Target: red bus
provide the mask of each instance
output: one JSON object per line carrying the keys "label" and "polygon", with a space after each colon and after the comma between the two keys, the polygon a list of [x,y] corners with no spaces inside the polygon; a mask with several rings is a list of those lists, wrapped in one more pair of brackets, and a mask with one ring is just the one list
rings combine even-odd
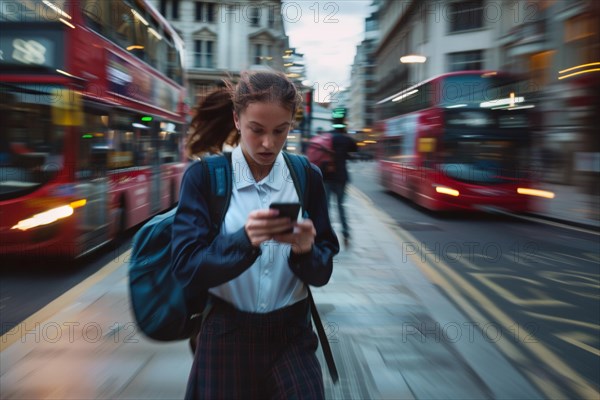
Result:
{"label": "red bus", "polygon": [[552,194],[532,188],[532,174],[530,170],[530,152],[532,148],[532,110],[535,105],[527,101],[528,84],[514,76],[493,71],[462,71],[439,75],[394,94],[377,103],[378,120],[376,128],[380,135],[378,142],[379,173],[382,185],[387,189],[411,200],[421,206],[434,211],[498,208],[513,212],[530,212],[534,207],[533,196],[552,196]]}
{"label": "red bus", "polygon": [[182,141],[186,127],[185,90],[183,86],[183,42],[162,16],[148,2],[135,0],[33,0],[3,3],[1,11],[2,31],[0,38],[0,81],[2,122],[0,132],[0,255],[80,256],[113,239],[125,230],[174,205],[178,200],[180,182],[185,166]]}

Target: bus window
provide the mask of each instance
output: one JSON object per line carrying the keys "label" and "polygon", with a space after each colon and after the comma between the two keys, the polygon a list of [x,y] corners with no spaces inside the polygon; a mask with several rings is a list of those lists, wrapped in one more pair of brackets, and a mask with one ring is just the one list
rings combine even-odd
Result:
{"label": "bus window", "polygon": [[133,15],[131,11],[131,8],[121,1],[111,1],[111,28],[110,32],[113,39],[121,46],[129,51],[132,51],[132,46],[136,45],[134,38],[133,23]]}
{"label": "bus window", "polygon": [[77,162],[77,178],[86,180],[101,175],[106,171],[110,146],[110,137],[107,126],[108,124],[108,117],[105,112],[85,107],[84,112],[83,124],[80,131],[79,148]]}
{"label": "bus window", "polygon": [[181,127],[171,122],[161,122],[158,143],[158,162],[161,164],[174,162],[179,159],[179,154],[180,136],[179,131]]}
{"label": "bus window", "polygon": [[110,22],[108,18],[110,14],[110,2],[102,0],[82,0],[81,6],[82,8],[82,13],[87,26],[99,33],[106,35],[110,32],[109,26]]}
{"label": "bus window", "polygon": [[64,141],[65,128],[52,124],[52,112],[51,108],[54,98],[52,94],[58,87],[54,85],[34,84],[21,85],[1,84],[0,89],[4,101],[0,103],[0,112],[3,116],[3,127],[0,131],[0,198],[12,198],[35,189],[55,177],[57,172],[63,168],[64,159],[62,154]]}
{"label": "bus window", "polygon": [[403,137],[399,136],[384,140],[382,143],[384,147],[384,159],[390,161],[396,161],[402,156]]}
{"label": "bus window", "polygon": [[130,9],[134,16],[133,20],[134,36],[134,48],[132,51],[135,55],[144,60],[149,59],[146,55],[147,49],[148,35],[149,35],[147,27],[148,23],[145,18],[142,14],[142,11]]}
{"label": "bus window", "polygon": [[159,32],[158,23],[151,17],[149,17],[149,22],[147,43],[146,48],[146,61],[155,68],[160,69],[159,64],[159,60],[162,58],[160,53],[164,47],[163,48],[163,43],[162,36]]}

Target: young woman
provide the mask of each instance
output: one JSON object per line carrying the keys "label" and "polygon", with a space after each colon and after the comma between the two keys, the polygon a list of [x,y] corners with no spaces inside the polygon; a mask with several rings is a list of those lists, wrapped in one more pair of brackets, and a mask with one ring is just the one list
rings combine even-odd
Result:
{"label": "young woman", "polygon": [[[203,170],[201,163],[193,163],[184,175],[178,209],[173,228],[173,272],[189,294],[208,287],[212,306],[197,339],[197,346],[185,398],[260,399],[272,398],[316,399],[325,398],[321,368],[315,354],[319,342],[311,327],[307,296],[307,285],[321,286],[327,284],[332,272],[332,258],[339,250],[339,244],[330,223],[321,175],[316,166],[310,168],[311,200],[307,206],[310,219],[294,221],[279,217],[277,211],[269,209],[269,204],[276,202],[295,202],[299,200],[281,151],[292,126],[296,108],[301,100],[294,85],[282,74],[269,71],[244,72],[236,86],[231,85],[208,96],[198,109],[188,147],[191,153],[219,150],[226,141],[240,143],[232,152],[233,185],[230,203],[219,234],[213,240],[209,237],[210,221],[207,204],[202,192]],[[231,127],[236,129],[232,140]]]}

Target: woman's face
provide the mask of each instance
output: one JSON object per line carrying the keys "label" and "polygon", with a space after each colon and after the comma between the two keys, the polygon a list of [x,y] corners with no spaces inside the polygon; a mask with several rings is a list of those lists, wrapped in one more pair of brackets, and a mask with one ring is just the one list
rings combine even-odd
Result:
{"label": "woman's face", "polygon": [[282,149],[292,124],[292,112],[284,107],[276,103],[250,103],[247,108],[238,115],[234,111],[234,118],[235,124],[241,135],[240,144],[243,152],[247,160],[255,163],[261,166],[268,166],[273,164],[277,156]]}

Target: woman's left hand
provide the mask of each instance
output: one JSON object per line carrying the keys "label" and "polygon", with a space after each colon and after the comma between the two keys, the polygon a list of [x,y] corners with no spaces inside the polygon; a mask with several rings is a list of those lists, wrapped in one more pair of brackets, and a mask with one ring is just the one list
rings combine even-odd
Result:
{"label": "woman's left hand", "polygon": [[295,224],[293,233],[276,235],[272,238],[279,242],[292,244],[292,253],[297,254],[302,254],[311,251],[316,234],[316,230],[311,220],[309,218]]}

